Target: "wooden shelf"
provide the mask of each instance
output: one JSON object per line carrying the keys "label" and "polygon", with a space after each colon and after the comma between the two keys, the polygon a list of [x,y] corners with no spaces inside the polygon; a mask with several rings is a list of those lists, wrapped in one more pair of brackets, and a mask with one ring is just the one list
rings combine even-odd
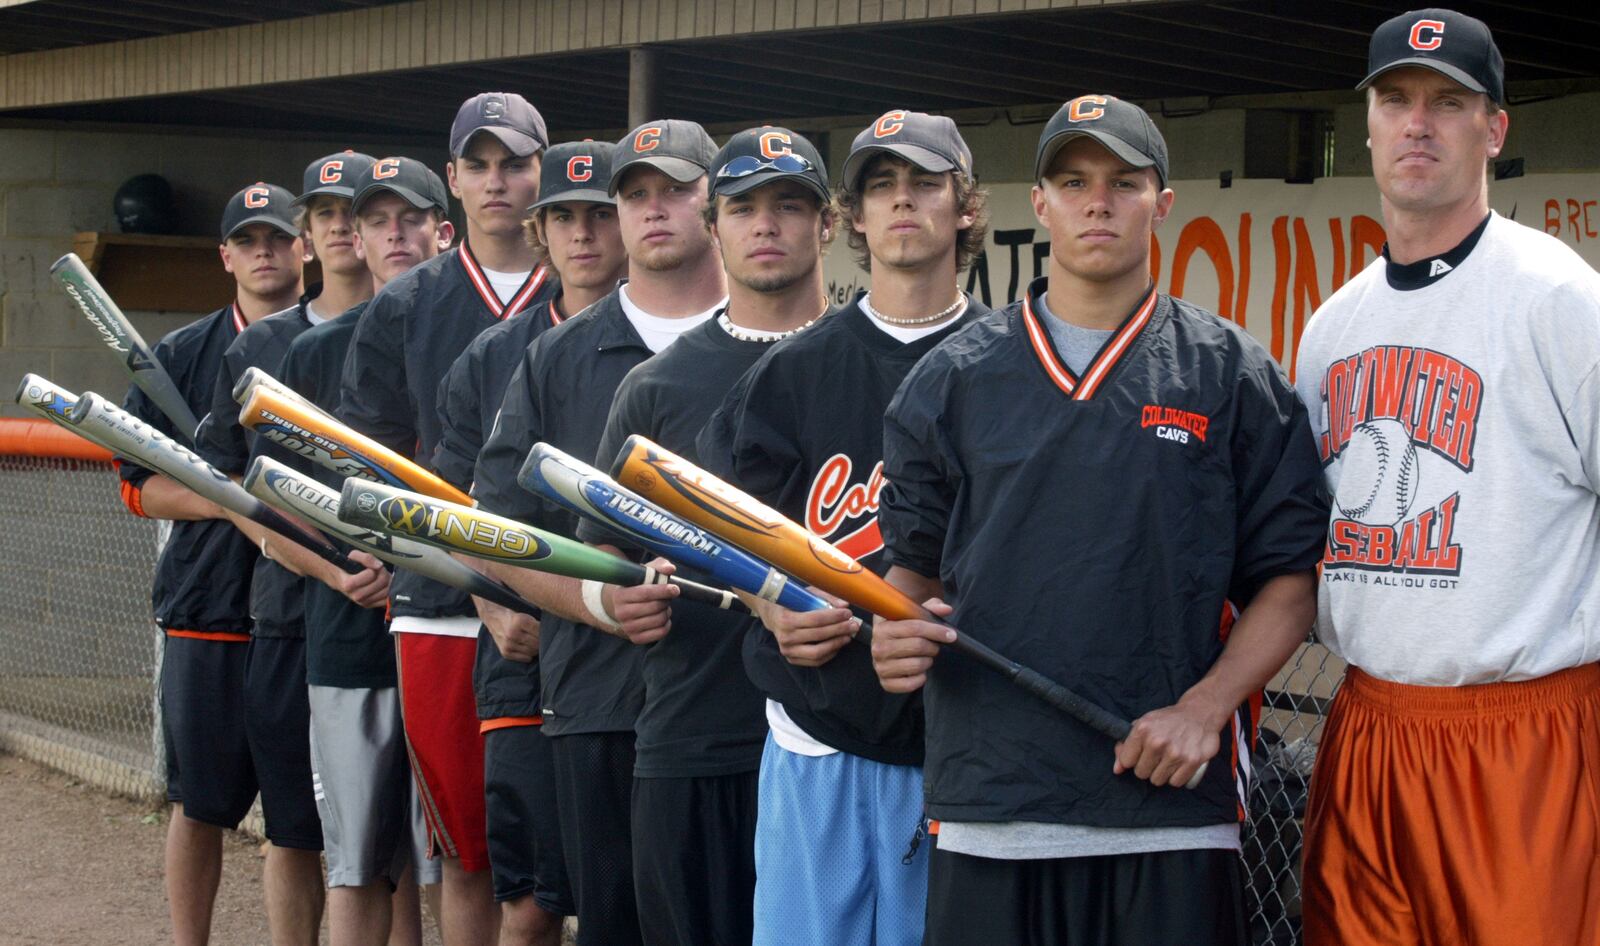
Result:
{"label": "wooden shelf", "polygon": [[[232,276],[224,270],[218,254],[218,241],[215,237],[150,235],[103,232],[80,232],[74,236],[73,249],[122,309],[203,313],[218,309],[234,297],[236,289]],[[305,276],[308,285],[319,278],[319,267],[314,263],[307,265]]]}

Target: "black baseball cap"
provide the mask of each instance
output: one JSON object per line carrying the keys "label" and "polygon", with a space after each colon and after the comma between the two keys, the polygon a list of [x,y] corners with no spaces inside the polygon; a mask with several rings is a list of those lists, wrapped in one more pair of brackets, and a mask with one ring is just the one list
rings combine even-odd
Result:
{"label": "black baseball cap", "polygon": [[712,195],[734,196],[779,179],[792,179],[806,185],[826,204],[830,198],[827,172],[822,158],[811,142],[801,135],[785,128],[763,126],[738,132],[717,152],[710,171]]}
{"label": "black baseball cap", "polygon": [[365,203],[373,197],[385,192],[392,192],[417,209],[437,209],[443,212],[448,211],[448,199],[445,186],[439,176],[422,162],[408,157],[385,157],[374,161],[355,184],[355,192],[352,202],[352,214],[358,214]]}
{"label": "black baseball cap", "polygon": [[301,232],[295,221],[295,196],[285,188],[262,182],[257,182],[235,193],[226,206],[222,217],[221,236],[224,242],[242,227],[258,223],[265,223],[293,236],[300,236]]}
{"label": "black baseball cap", "polygon": [[1132,167],[1155,169],[1161,189],[1167,186],[1169,167],[1167,146],[1161,133],[1145,110],[1130,102],[1109,95],[1082,95],[1064,104],[1050,119],[1040,136],[1035,163],[1035,179],[1042,178],[1052,159],[1070,139],[1080,136],[1092,138]]}
{"label": "black baseball cap", "polygon": [[1430,8],[1406,13],[1386,21],[1375,30],[1369,44],[1368,73],[1356,89],[1366,89],[1383,72],[1401,66],[1420,66],[1442,74],[1475,92],[1483,93],[1496,103],[1504,102],[1504,61],[1486,24],[1476,18],[1443,8]]}
{"label": "black baseball cap", "polygon": [[614,195],[626,170],[635,165],[644,164],[655,168],[680,183],[688,183],[705,175],[711,167],[717,152],[716,145],[701,125],[687,120],[664,120],[645,123],[627,134],[615,147],[607,193]]}
{"label": "black baseball cap", "polygon": [[586,140],[555,145],[549,149],[542,163],[539,197],[528,209],[532,210],[558,202],[587,202],[614,205],[615,200],[609,189],[612,163],[616,146],[610,142]]}
{"label": "black baseball cap", "polygon": [[876,154],[882,152],[893,154],[928,172],[956,171],[966,178],[972,179],[972,154],[953,120],[947,117],[903,110],[890,110],[855,137],[843,168],[843,185],[847,190],[856,191],[867,165]]}
{"label": "black baseball cap", "polygon": [[347,199],[353,198],[355,185],[375,160],[371,156],[347,150],[340,153],[325,156],[310,163],[304,171],[302,191],[294,203],[303,204],[320,193]]}
{"label": "black baseball cap", "polygon": [[459,158],[466,150],[473,136],[480,132],[491,133],[517,157],[527,157],[549,146],[545,121],[537,110],[521,95],[509,92],[484,92],[467,99],[458,109],[450,131],[450,155]]}

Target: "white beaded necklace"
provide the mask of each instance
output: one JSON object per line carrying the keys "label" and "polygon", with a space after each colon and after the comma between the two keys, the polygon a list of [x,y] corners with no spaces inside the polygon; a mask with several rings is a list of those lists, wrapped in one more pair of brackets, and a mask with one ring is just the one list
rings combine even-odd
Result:
{"label": "white beaded necklace", "polygon": [[741,341],[771,344],[794,335],[808,328],[827,313],[829,306],[825,303],[818,316],[795,328],[781,332],[746,328],[735,325],[728,317],[726,307],[717,317],[718,323],[723,330],[732,337]]}
{"label": "white beaded necklace", "polygon": [[949,306],[939,312],[929,316],[907,319],[889,317],[871,307],[870,302],[870,291],[862,297],[861,306],[867,314],[885,323],[898,326],[913,326],[936,323],[952,316],[965,306],[966,296],[957,287],[957,299]]}

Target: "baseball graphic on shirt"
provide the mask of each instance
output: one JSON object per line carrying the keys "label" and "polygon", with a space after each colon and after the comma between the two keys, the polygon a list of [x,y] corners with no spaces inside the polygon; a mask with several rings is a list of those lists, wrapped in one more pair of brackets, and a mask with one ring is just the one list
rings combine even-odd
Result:
{"label": "baseball graphic on shirt", "polygon": [[1346,518],[1368,525],[1393,526],[1403,520],[1415,499],[1418,484],[1417,453],[1405,428],[1399,421],[1385,419],[1365,422],[1355,427],[1344,453],[1335,503]]}

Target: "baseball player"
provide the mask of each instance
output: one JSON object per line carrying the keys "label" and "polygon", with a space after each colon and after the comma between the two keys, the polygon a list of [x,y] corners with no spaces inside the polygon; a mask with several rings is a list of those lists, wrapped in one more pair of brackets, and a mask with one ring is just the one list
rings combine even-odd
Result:
{"label": "baseball player", "polygon": [[[495,897],[502,909],[501,944],[559,943],[562,916],[575,913],[562,855],[549,741],[539,732],[540,718],[537,621],[480,599],[474,599],[486,627],[479,632],[474,679],[478,715],[484,739],[487,834]],[[457,359],[441,386],[438,409],[441,435],[432,463],[441,476],[467,490],[487,431],[491,429],[511,374],[534,338],[608,294],[626,272],[626,259],[617,225],[613,198],[607,192],[612,144],[586,141],[552,146],[542,162],[539,196],[525,225],[525,237],[560,280],[555,294],[540,308],[506,320],[482,332]],[[496,637],[506,640],[503,654]]]}
{"label": "baseball player", "polygon": [[1600,276],[1557,239],[1490,212],[1486,166],[1503,150],[1507,129],[1503,59],[1486,24],[1451,10],[1426,9],[1391,18],[1372,33],[1366,79],[1368,144],[1388,236],[1382,255],[1318,310],[1299,347],[1297,385],[1308,406],[1333,505],[1319,591],[1318,634],[1350,667],[1324,727],[1305,824],[1304,928],[1308,944],[1589,943],[1600,941],[1600,846],[1595,767],[1600,756],[1600,673],[1594,644],[1600,593]]}
{"label": "baseball player", "polygon": [[[339,416],[357,430],[427,466],[441,435],[436,407],[439,384],[454,360],[480,331],[527,308],[537,312],[550,289],[547,268],[534,267],[530,248],[522,238],[522,218],[538,193],[540,154],[547,145],[544,120],[525,99],[513,93],[492,92],[475,95],[460,106],[451,128],[448,182],[466,217],[466,241],[392,279],[362,313],[351,340],[343,375]],[[391,630],[397,635],[398,669],[406,735],[435,854],[443,857],[442,922],[446,942],[491,944],[498,935],[500,912],[494,902],[485,830],[482,742],[472,690],[472,668],[479,623],[468,595],[403,570],[396,575],[391,598]]]}
{"label": "baseball player", "polygon": [[[363,607],[381,604],[388,589],[388,574],[379,561],[364,553],[352,553],[367,568],[353,577],[243,516],[228,517],[264,552],[256,562],[251,585],[250,610],[253,620],[245,677],[246,703],[245,722],[261,792],[266,835],[272,843],[268,856],[284,865],[279,881],[266,884],[269,912],[276,905],[285,927],[275,926],[281,939],[315,943],[323,906],[321,861],[322,831],[314,797],[310,762],[302,576],[310,575],[342,591]],[[276,374],[289,342],[320,318],[309,309],[310,293],[292,306],[252,323],[227,347],[215,380],[208,414],[203,417],[195,438],[195,452],[226,475],[242,477],[254,455],[265,453],[288,460],[288,452],[254,436],[241,426],[232,392],[238,379],[251,366]],[[297,213],[292,204],[279,211],[308,232],[315,251],[326,259],[330,275],[345,296],[356,294],[353,276],[367,284],[365,263],[355,256],[348,197],[325,191],[306,197],[310,204]],[[259,212],[271,216],[279,201],[292,196],[281,189],[270,188]],[[243,263],[254,272],[273,271],[279,262],[256,256]],[[318,159],[307,171],[307,178],[316,179],[326,159]],[[315,208],[334,211],[314,216],[308,212]]]}
{"label": "baseball player", "polygon": [[[1171,208],[1166,145],[1143,109],[1110,96],[1090,94],[1066,103],[1045,126],[1035,158],[1034,212],[1052,239],[1048,272],[1016,302],[940,345],[908,374],[886,415],[882,525],[893,585],[999,651],[1134,723],[1132,735],[1116,745],[983,666],[938,652],[956,631],[929,621],[877,621],[872,649],[878,676],[891,692],[927,691],[926,803],[937,830],[930,866],[926,944],[1247,943],[1239,853],[1253,699],[1307,633],[1326,514],[1305,410],[1278,366],[1242,328],[1153,289],[1149,256],[1152,235]],[[1191,792],[1182,788],[1208,759],[1206,774]]]}
{"label": "baseball player", "polygon": [[[152,590],[153,614],[164,635],[160,691],[168,800],[173,804],[165,848],[165,881],[175,942],[181,946],[206,943],[222,865],[222,828],[235,829],[248,812],[259,788],[245,729],[245,669],[251,626],[248,595],[258,549],[227,520],[224,510],[168,478],[132,464],[118,462],[122,500],[134,515],[174,521],[157,565]],[[237,283],[232,303],[163,337],[153,351],[198,417],[207,410],[224,352],[249,324],[294,303],[299,291],[300,235],[291,218],[291,195],[267,185],[253,185],[231,199],[222,218],[221,262]],[[138,386],[131,386],[122,404],[126,410],[170,436],[186,441],[193,432],[177,430]],[[286,866],[279,854],[267,858],[267,882],[277,883]],[[285,927],[280,914],[268,904],[274,929]]]}
{"label": "baseball player", "polygon": [[[642,929],[649,944],[747,944],[751,941],[758,769],[767,729],[761,696],[741,664],[742,617],[701,605],[659,598],[662,625],[628,632],[629,640],[646,647],[642,670],[646,696],[636,724],[637,748],[632,804],[635,881]],[[726,308],[629,372],[615,395],[595,462],[610,466],[630,434],[641,434],[694,460],[696,436],[736,381],[776,343],[804,331],[828,313],[821,260],[835,221],[823,159],[809,141],[788,129],[765,126],[739,132],[717,153],[709,173],[711,200],[705,211],[706,224],[719,245],[730,292]],[[577,534],[592,544],[627,547],[627,542],[605,528],[583,520]]]}
{"label": "baseball player", "polygon": [[[701,218],[707,199],[706,177],[717,149],[699,124],[671,120],[648,123],[629,133],[615,148],[607,192],[615,198],[621,238],[628,255],[629,281],[571,319],[535,338],[513,373],[497,421],[480,454],[474,475],[474,497],[482,507],[569,536],[576,530],[575,516],[540,501],[517,483],[516,476],[531,445],[542,440],[580,458],[595,455],[613,395],[628,371],[710,317],[726,303],[725,281],[716,247]],[[611,946],[642,942],[635,896],[630,818],[636,767],[634,726],[643,697],[640,648],[594,629],[658,623],[658,608],[641,589],[624,591],[491,564],[490,571],[546,610],[538,636],[542,732],[551,742],[563,849],[583,942]],[[498,637],[503,653],[532,645]],[[615,590],[622,603],[605,604]],[[656,596],[672,586],[652,586]]]}
{"label": "baseball player", "polygon": [[304,170],[302,190],[295,203],[299,210],[298,219],[307,243],[305,262],[320,261],[322,281],[308,292],[307,317],[318,323],[332,319],[373,295],[373,281],[365,261],[356,250],[356,225],[351,209],[352,185],[369,170],[373,160],[370,156],[348,150],[315,160]]}
{"label": "baseball player", "polygon": [[[404,744],[393,646],[382,609],[363,608],[322,583],[307,582],[304,593],[307,677],[311,725],[311,757],[327,867],[329,931],[333,945],[421,942],[418,884],[439,884],[439,861],[426,859],[426,831]],[[370,269],[369,292],[380,290],[389,280],[448,248],[452,234],[445,186],[435,173],[415,159],[388,157],[359,168],[344,167],[339,185],[351,191],[356,249]],[[296,337],[283,358],[278,379],[326,410],[338,408],[340,376],[351,337],[366,301]],[[296,465],[335,489],[342,485],[342,476],[302,461]]]}
{"label": "baseball player", "polygon": [[[798,336],[773,347],[734,388],[700,437],[697,453],[706,467],[829,540],[878,573],[883,569],[877,513],[882,480],[882,413],[897,385],[919,358],[986,309],[957,288],[957,275],[981,249],[986,226],[985,195],[973,182],[971,153],[951,119],[898,110],[887,113],[854,138],[838,189],[851,249],[871,277],[870,291]],[[876,684],[866,646],[850,645],[861,619],[842,607],[802,615],[756,601],[764,623],[748,622],[742,648],[746,672],[765,696],[768,730],[761,763],[755,851],[754,943],[761,944],[919,944],[926,889],[926,848],[921,845],[923,728],[920,696],[887,695]]]}

